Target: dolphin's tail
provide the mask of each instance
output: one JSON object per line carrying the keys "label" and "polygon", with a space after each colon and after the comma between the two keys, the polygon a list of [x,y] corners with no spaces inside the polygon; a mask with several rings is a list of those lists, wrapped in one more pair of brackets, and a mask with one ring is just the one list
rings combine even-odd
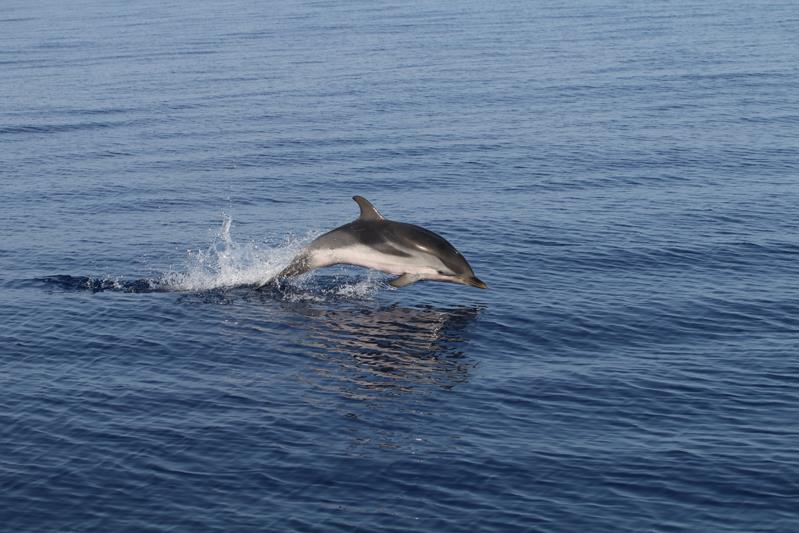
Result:
{"label": "dolphin's tail", "polygon": [[313,269],[310,265],[309,255],[305,252],[302,252],[292,260],[290,264],[275,276],[266,280],[257,286],[256,289],[261,289],[279,282],[285,278],[292,277],[305,273]]}

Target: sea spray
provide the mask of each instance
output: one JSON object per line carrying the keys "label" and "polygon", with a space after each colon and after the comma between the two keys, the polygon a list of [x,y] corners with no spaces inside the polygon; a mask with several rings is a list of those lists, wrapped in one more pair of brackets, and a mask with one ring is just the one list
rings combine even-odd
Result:
{"label": "sea spray", "polygon": [[[101,277],[66,275],[55,275],[40,277],[35,280],[65,290],[100,292],[130,292],[134,293],[223,291],[236,288],[253,290],[264,282],[275,277],[319,232],[309,232],[301,237],[290,235],[278,244],[272,245],[252,242],[236,243],[231,234],[232,218],[224,214],[222,226],[216,231],[207,247],[188,251],[185,266],[149,277],[132,279],[124,276],[106,275]],[[383,274],[372,270],[338,267],[282,280],[277,285],[267,287],[259,294],[287,301],[323,303],[338,300],[356,300],[369,299],[379,290],[386,287]]]}
{"label": "sea spray", "polygon": [[[276,276],[317,233],[311,232],[302,237],[289,235],[279,244],[271,246],[252,242],[237,243],[231,235],[232,217],[224,215],[222,224],[207,248],[189,251],[185,270],[166,272],[158,283],[165,290],[182,291],[200,291],[222,289],[259,284]],[[348,299],[360,299],[372,297],[384,284],[380,273],[370,271],[354,276],[347,269],[337,271],[334,276],[320,276],[311,274],[285,280],[281,284],[285,289],[283,297],[297,301],[324,301],[341,298]]]}
{"label": "sea spray", "polygon": [[185,291],[199,291],[257,284],[273,277],[285,267],[301,248],[307,239],[303,238],[289,237],[282,243],[276,246],[263,245],[251,242],[237,243],[231,236],[232,217],[224,214],[222,225],[206,249],[189,250],[185,270],[178,272],[172,271],[164,274],[161,282],[172,290]]}

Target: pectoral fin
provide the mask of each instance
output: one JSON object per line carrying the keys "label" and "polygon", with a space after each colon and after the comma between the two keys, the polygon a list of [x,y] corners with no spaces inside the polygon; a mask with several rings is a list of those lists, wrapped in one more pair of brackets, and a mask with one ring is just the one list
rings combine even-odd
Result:
{"label": "pectoral fin", "polygon": [[420,280],[420,276],[406,273],[390,281],[389,284],[394,287],[399,288],[412,284]]}

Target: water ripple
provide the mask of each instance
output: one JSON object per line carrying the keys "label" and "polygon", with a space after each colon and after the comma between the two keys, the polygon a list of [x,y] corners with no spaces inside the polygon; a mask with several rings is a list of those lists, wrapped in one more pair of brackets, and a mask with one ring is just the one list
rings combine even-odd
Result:
{"label": "water ripple", "polygon": [[[8,531],[597,531],[797,531],[799,367],[794,356],[799,339],[796,105],[798,20],[789,3],[752,6],[598,3],[389,3],[272,2],[114,3],[5,1],[0,36],[0,120],[3,234],[0,240],[0,521]],[[252,287],[280,270],[309,238],[356,217],[352,194],[366,195],[388,216],[428,227],[455,243],[491,288],[485,291],[428,282],[392,290],[381,274],[346,268],[325,270],[261,292]]]}

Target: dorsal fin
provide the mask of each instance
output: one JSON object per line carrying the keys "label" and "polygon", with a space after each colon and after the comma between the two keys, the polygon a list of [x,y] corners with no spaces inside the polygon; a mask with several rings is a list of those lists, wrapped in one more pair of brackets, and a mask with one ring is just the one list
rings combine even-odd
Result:
{"label": "dorsal fin", "polygon": [[359,220],[383,220],[384,218],[371,203],[362,196],[357,195],[353,196],[353,200],[359,205],[360,209],[360,213]]}

